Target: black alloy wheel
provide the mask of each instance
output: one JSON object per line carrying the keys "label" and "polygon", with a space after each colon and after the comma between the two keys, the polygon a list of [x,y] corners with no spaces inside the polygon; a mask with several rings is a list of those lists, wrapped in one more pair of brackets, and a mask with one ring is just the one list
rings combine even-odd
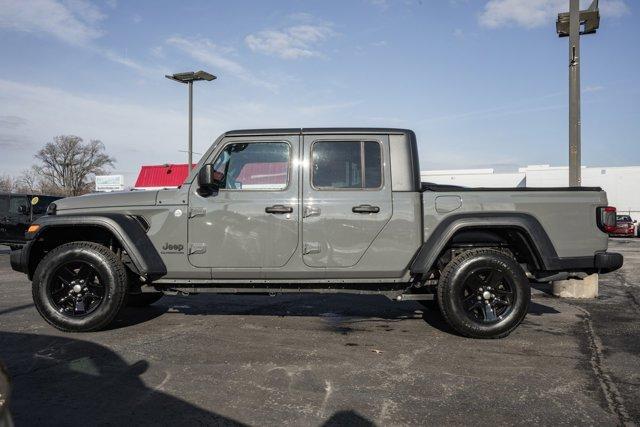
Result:
{"label": "black alloy wheel", "polygon": [[99,305],[103,302],[106,292],[106,288],[101,282],[98,272],[94,266],[89,262],[82,260],[78,260],[64,264],[55,270],[47,286],[47,294],[51,303],[58,311],[64,315],[72,317],[84,317],[96,310]]}
{"label": "black alloy wheel", "polygon": [[520,324],[527,314],[531,294],[529,282],[524,271],[518,262],[510,253],[492,248],[477,248],[465,251],[454,257],[442,270],[437,291],[438,305],[444,318],[455,331],[465,336],[475,338],[499,338],[507,336]]}
{"label": "black alloy wheel", "polygon": [[461,296],[464,308],[469,317],[474,320],[489,324],[498,322],[509,314],[513,308],[514,300],[513,284],[511,279],[502,271],[486,268],[480,268],[468,275],[461,290]]}
{"label": "black alloy wheel", "polygon": [[114,320],[124,305],[128,284],[127,269],[117,255],[107,247],[95,242],[83,241],[76,241],[63,244],[49,251],[37,266],[33,275],[32,293],[36,309],[46,321],[58,329],[68,332],[88,332],[104,329]]}

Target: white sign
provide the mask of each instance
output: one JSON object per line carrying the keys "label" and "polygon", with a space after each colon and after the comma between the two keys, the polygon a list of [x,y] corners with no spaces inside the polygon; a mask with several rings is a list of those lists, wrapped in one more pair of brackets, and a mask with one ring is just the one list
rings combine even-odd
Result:
{"label": "white sign", "polygon": [[124,175],[106,175],[104,176],[95,176],[95,191],[100,192],[122,191],[124,188]]}

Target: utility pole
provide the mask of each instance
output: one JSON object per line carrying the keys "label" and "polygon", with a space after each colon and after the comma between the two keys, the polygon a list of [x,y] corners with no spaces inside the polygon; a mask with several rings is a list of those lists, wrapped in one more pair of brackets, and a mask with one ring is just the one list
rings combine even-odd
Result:
{"label": "utility pole", "polygon": [[580,108],[581,104],[580,97],[580,35],[585,34],[594,34],[599,27],[599,19],[598,0],[594,0],[589,8],[584,11],[580,11],[579,0],[570,0],[569,13],[559,13],[556,25],[557,34],[561,37],[569,36],[569,185],[573,187],[581,187],[581,113]]}
{"label": "utility pole", "polygon": [[580,37],[579,0],[570,0],[569,59],[569,184],[572,188],[581,186],[581,144],[580,89]]}
{"label": "utility pole", "polygon": [[198,71],[196,72],[190,72],[178,73],[171,75],[167,75],[164,77],[181,83],[188,84],[189,101],[188,110],[188,168],[190,171],[193,167],[193,142],[192,138],[193,132],[193,81],[211,81],[216,79],[217,77],[204,71]]}

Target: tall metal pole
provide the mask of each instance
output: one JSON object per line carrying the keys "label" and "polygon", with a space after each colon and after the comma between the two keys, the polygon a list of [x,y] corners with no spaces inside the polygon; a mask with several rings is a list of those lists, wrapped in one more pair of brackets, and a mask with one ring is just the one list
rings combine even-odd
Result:
{"label": "tall metal pole", "polygon": [[188,170],[191,170],[193,166],[192,158],[193,152],[192,142],[193,122],[193,82],[189,80],[188,84],[189,90],[189,122],[188,127],[189,125],[188,142]]}
{"label": "tall metal pole", "polygon": [[577,187],[581,186],[581,129],[580,106],[580,19],[579,0],[570,0],[569,33],[569,108],[569,185],[573,187]]}

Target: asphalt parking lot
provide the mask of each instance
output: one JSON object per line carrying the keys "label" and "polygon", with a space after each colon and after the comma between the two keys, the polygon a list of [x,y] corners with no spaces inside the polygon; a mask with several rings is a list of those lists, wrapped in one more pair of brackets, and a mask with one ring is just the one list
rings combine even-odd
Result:
{"label": "asphalt parking lot", "polygon": [[124,310],[111,330],[86,334],[64,334],[44,323],[35,310],[26,276],[11,271],[7,251],[0,247],[0,359],[7,365],[14,385],[11,407],[16,425],[155,424],[343,425],[476,424],[563,424],[617,425],[640,423],[640,239],[613,239],[610,248],[626,255],[623,270],[601,277],[599,299],[586,301],[556,299],[536,289],[527,319],[515,332],[503,340],[475,340],[458,337],[444,324],[437,312],[425,310],[417,302],[392,302],[382,297],[339,295],[233,296],[200,295],[187,297],[167,296],[149,308]]}

